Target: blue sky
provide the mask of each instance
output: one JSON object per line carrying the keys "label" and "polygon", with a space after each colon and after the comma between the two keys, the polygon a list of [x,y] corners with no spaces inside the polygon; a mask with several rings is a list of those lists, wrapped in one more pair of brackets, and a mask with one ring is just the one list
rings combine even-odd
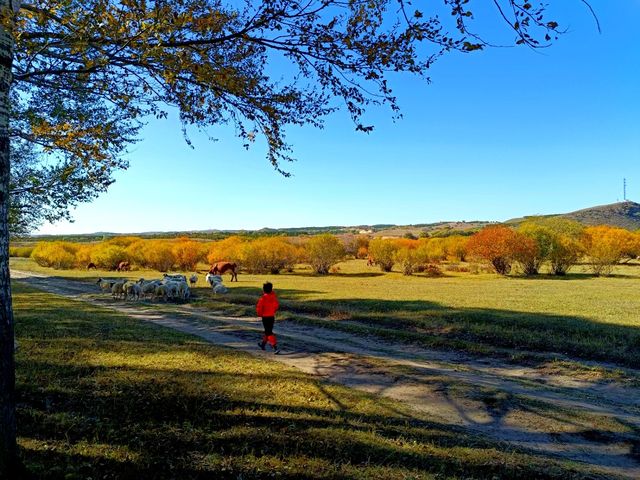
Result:
{"label": "blue sky", "polygon": [[603,30],[598,33],[593,19],[579,0],[556,0],[554,14],[570,31],[550,48],[541,52],[523,48],[500,48],[467,55],[450,54],[433,65],[430,84],[405,75],[391,79],[405,118],[393,122],[388,108],[374,108],[365,119],[377,128],[369,135],[356,132],[344,112],[327,119],[326,129],[290,128],[288,137],[298,161],[285,167],[294,175],[285,179],[271,168],[259,143],[246,152],[229,127],[218,127],[211,131],[218,141],[210,143],[204,135],[192,134],[195,150],[185,145],[177,119],[150,122],[143,132],[143,140],[130,150],[130,168],[116,175],[117,182],[96,201],[80,206],[72,213],[75,221],[44,225],[37,233],[49,234],[217,229],[250,229],[304,226],[425,223],[443,220],[504,220],[522,215],[564,212],[622,200],[622,177],[628,178],[627,198],[640,202],[640,58],[636,35],[640,12],[640,0],[591,0]]}

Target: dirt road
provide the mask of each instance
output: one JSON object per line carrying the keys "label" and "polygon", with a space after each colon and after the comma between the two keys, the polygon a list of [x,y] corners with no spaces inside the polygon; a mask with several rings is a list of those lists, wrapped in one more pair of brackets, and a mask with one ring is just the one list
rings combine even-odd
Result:
{"label": "dirt road", "polygon": [[[97,292],[97,287],[88,283],[12,270],[13,279],[43,290],[110,308],[134,318],[193,334],[215,344],[246,351],[258,356],[265,356],[327,380],[401,401],[416,410],[418,415],[460,426],[504,442],[542,454],[586,463],[608,474],[640,479],[640,372],[627,369],[619,378],[593,380],[592,376],[575,374],[560,369],[525,366],[489,358],[484,359],[453,352],[436,351],[372,337],[359,336],[326,328],[313,327],[289,322],[278,322],[275,328],[284,352],[280,355],[261,351],[256,344],[260,337],[260,323],[254,318],[223,316],[187,305],[164,305],[117,301]],[[591,367],[612,367],[593,363]]]}

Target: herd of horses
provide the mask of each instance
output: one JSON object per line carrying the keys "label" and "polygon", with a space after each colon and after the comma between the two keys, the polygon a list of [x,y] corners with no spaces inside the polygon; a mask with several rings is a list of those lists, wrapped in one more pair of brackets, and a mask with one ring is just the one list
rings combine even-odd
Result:
{"label": "herd of horses", "polygon": [[[208,272],[213,275],[221,275],[227,272],[231,273],[231,281],[238,281],[237,276],[238,265],[234,262],[222,261],[212,264]],[[126,271],[130,271],[131,267],[130,262],[126,261],[121,261],[117,266],[115,270],[119,272]],[[87,270],[98,269],[95,263],[91,262],[86,266]]]}

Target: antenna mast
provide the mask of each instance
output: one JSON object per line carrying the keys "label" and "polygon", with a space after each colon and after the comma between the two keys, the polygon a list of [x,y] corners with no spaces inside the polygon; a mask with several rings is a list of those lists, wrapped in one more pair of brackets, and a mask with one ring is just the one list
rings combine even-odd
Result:
{"label": "antenna mast", "polygon": [[623,178],[623,201],[627,201],[626,194],[626,178]]}

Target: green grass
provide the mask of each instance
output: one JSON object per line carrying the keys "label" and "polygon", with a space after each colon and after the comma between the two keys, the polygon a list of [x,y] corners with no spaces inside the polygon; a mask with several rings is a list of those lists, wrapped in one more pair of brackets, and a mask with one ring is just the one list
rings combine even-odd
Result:
{"label": "green grass", "polygon": [[562,462],[472,436],[455,427],[418,417],[399,404],[317,380],[276,363],[207,344],[189,336],[124,317],[111,311],[14,284],[14,301],[19,351],[17,355],[17,383],[19,439],[23,460],[37,479],[286,478],[408,479],[421,478],[600,478],[582,465]]}
{"label": "green grass", "polygon": [[[208,308],[230,314],[251,315],[262,284],[267,278],[273,282],[283,305],[281,317],[304,323],[320,324],[358,333],[375,334],[391,339],[415,342],[429,347],[457,349],[484,355],[494,353],[520,359],[537,359],[530,352],[554,355],[561,354],[588,360],[602,360],[633,367],[640,367],[640,265],[619,266],[612,277],[592,277],[582,265],[565,277],[542,275],[536,278],[504,277],[488,274],[449,273],[443,278],[407,277],[397,272],[385,274],[366,266],[364,260],[341,263],[338,275],[318,276],[303,267],[293,273],[269,276],[240,274],[238,283],[226,283],[231,293],[214,299],[207,289],[202,275],[199,281],[200,298],[196,302]],[[55,275],[94,279],[99,275],[114,272],[56,271]],[[50,274],[54,271],[37,267],[30,259],[12,259],[13,267],[42,271]],[[160,276],[157,272],[129,272],[131,278]]]}

